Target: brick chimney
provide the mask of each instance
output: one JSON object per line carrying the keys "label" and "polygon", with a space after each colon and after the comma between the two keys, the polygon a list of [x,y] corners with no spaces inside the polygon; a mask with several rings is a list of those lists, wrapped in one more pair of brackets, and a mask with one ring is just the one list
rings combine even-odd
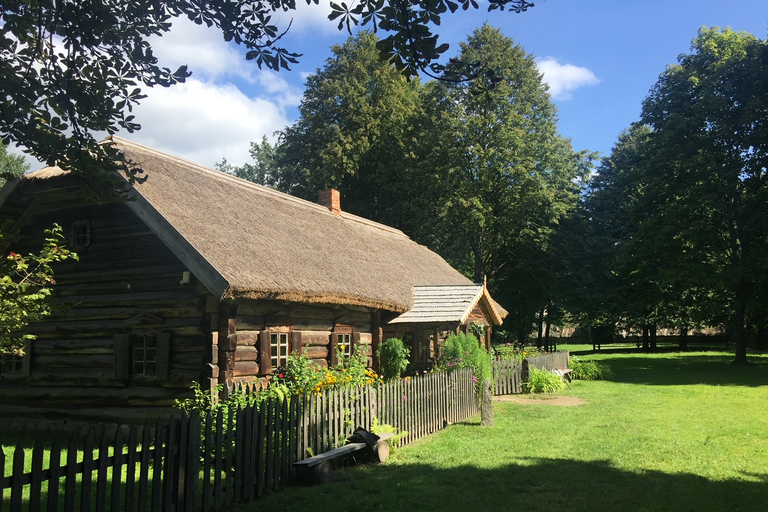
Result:
{"label": "brick chimney", "polygon": [[323,190],[318,190],[318,203],[323,206],[327,207],[331,212],[337,215],[341,214],[340,198],[340,194],[338,190],[332,189],[327,189]]}

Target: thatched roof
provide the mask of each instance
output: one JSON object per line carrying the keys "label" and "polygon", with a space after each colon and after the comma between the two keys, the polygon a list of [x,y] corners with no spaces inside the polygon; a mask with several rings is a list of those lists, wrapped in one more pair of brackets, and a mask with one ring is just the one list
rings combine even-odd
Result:
{"label": "thatched roof", "polygon": [[[134,200],[127,203],[178,256],[211,292],[224,298],[250,298],[365,306],[403,312],[411,308],[414,285],[464,285],[472,283],[432,251],[412,241],[400,231],[347,213],[333,214],[326,207],[260,186],[114,136],[112,141],[131,163],[143,169],[149,178],[143,183],[134,185]],[[48,169],[33,177],[47,178],[54,174]]]}

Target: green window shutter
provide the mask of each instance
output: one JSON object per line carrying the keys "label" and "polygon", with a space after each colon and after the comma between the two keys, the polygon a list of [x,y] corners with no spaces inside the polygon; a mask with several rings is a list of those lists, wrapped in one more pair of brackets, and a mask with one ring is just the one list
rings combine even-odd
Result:
{"label": "green window shutter", "polygon": [[114,354],[115,358],[114,365],[115,379],[128,379],[130,374],[130,335],[126,334],[116,334],[114,337]]}
{"label": "green window shutter", "polygon": [[159,332],[157,336],[157,378],[161,380],[166,380],[169,374],[170,360],[170,333],[164,332]]}
{"label": "green window shutter", "polygon": [[271,356],[270,331],[266,329],[259,334],[260,353],[259,370],[260,374],[265,375],[273,373],[272,372]]}

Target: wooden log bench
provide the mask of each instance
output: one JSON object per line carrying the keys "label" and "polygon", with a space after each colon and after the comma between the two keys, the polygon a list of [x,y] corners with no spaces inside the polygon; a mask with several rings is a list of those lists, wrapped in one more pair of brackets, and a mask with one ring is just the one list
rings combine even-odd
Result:
{"label": "wooden log bench", "polygon": [[297,462],[293,464],[298,481],[306,483],[313,483],[322,484],[331,482],[333,478],[333,470],[332,461],[354,453],[360,452],[378,462],[384,462],[389,456],[389,445],[387,440],[393,437],[394,433],[383,433],[373,437],[376,441],[371,444],[364,442],[349,442],[342,446]]}
{"label": "wooden log bench", "polygon": [[568,386],[570,389],[570,381],[571,383],[573,378],[572,375],[572,369],[568,368],[562,369],[555,369],[551,371],[560,377]]}

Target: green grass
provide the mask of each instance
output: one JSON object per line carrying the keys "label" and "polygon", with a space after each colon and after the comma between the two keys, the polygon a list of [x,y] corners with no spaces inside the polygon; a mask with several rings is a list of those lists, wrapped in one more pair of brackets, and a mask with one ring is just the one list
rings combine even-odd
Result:
{"label": "green grass", "polygon": [[595,354],[581,358],[599,360],[614,372],[611,381],[576,381],[563,394],[580,397],[588,402],[575,408],[495,402],[495,426],[481,428],[476,417],[395,451],[385,465],[360,466],[337,471],[335,483],[319,487],[294,487],[231,510],[274,511],[336,510],[491,511],[524,510],[553,511],[750,511],[765,510],[768,499],[768,357],[751,356],[752,366],[732,367],[733,354],[710,352],[677,354]]}

